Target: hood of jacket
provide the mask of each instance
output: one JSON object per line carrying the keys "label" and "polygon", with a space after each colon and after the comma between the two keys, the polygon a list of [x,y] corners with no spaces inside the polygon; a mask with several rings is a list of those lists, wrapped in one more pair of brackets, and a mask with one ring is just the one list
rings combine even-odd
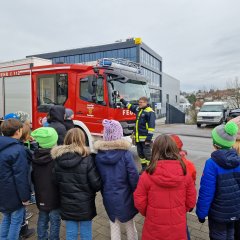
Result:
{"label": "hood of jacket", "polygon": [[156,184],[162,187],[164,187],[173,188],[178,186],[183,182],[185,177],[181,166],[179,161],[177,160],[159,160],[157,164],[157,166],[153,174],[148,176],[150,177],[150,179]]}
{"label": "hood of jacket", "polygon": [[51,107],[49,111],[49,115],[50,117],[48,121],[49,123],[54,122],[60,122],[64,124],[64,122],[65,108],[63,106],[59,105],[54,105],[56,106]]}
{"label": "hood of jacket", "polygon": [[54,160],[52,159],[51,154],[51,149],[46,149],[40,148],[36,150],[35,150],[32,158],[32,162],[35,164],[40,165],[45,165]]}
{"label": "hood of jacket", "polygon": [[20,141],[14,138],[4,136],[0,136],[0,151],[2,151],[17,144],[20,144]]}
{"label": "hood of jacket", "polygon": [[235,149],[220,149],[215,151],[211,154],[211,158],[220,166],[225,169],[232,169],[238,167],[240,163],[240,158],[237,153]]}
{"label": "hood of jacket", "polygon": [[97,159],[95,159],[103,164],[115,165],[122,157],[123,153],[123,151],[129,150],[131,146],[131,143],[123,139],[119,139],[121,140],[109,141],[104,141],[100,140],[95,142],[94,145],[95,149],[98,150]]}
{"label": "hood of jacket", "polygon": [[51,150],[51,155],[53,159],[57,159],[56,160],[61,167],[66,168],[71,168],[76,166],[81,162],[83,158],[81,154],[82,154],[81,148],[75,145],[71,145],[73,144],[69,145],[63,145],[55,147]]}

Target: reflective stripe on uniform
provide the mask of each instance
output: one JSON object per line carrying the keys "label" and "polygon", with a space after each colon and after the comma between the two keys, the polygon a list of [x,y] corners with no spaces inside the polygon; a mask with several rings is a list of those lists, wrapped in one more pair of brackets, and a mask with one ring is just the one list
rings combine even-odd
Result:
{"label": "reflective stripe on uniform", "polygon": [[148,128],[148,133],[152,133],[156,130],[154,128]]}
{"label": "reflective stripe on uniform", "polygon": [[128,109],[130,109],[132,105],[133,104],[128,103],[127,106]]}
{"label": "reflective stripe on uniform", "polygon": [[138,126],[139,118],[143,110],[141,109],[138,114],[136,122],[136,142],[139,142],[139,139],[138,134],[139,136],[138,130]]}
{"label": "reflective stripe on uniform", "polygon": [[146,140],[147,136],[139,136],[139,142],[144,142]]}
{"label": "reflective stripe on uniform", "polygon": [[153,109],[150,107],[148,107],[144,109],[144,111],[149,112],[153,112]]}
{"label": "reflective stripe on uniform", "polygon": [[146,158],[142,159],[140,157],[140,161],[142,165],[143,164],[149,165],[150,161],[145,159]]}

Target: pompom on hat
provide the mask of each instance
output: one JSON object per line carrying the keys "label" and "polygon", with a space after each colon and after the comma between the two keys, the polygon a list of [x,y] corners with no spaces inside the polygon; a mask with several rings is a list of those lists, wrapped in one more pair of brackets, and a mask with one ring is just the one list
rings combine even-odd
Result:
{"label": "pompom on hat", "polygon": [[31,135],[38,143],[41,148],[51,148],[57,144],[58,136],[58,135],[55,129],[50,127],[40,127],[32,132]]}
{"label": "pompom on hat", "polygon": [[121,139],[123,136],[123,129],[121,125],[118,121],[112,120],[110,120],[104,119],[102,123],[104,127],[103,136],[103,140],[106,141],[112,141]]}
{"label": "pompom on hat", "polygon": [[230,121],[225,125],[220,125],[216,127],[212,130],[212,137],[214,145],[218,146],[219,148],[228,149],[232,147],[236,141],[236,139],[238,131],[238,127],[236,123],[232,121]]}

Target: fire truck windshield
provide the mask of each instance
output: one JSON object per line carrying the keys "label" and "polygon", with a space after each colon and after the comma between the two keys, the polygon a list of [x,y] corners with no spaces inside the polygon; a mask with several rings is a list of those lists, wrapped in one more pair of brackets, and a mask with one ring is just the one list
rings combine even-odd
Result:
{"label": "fire truck windshield", "polygon": [[[113,104],[113,91],[119,91],[120,95],[126,100],[134,104],[137,104],[140,97],[145,96],[149,98],[150,100],[150,92],[147,83],[142,81],[129,79],[128,81],[123,81],[115,80],[109,81],[108,86],[109,84],[109,95],[110,103],[112,102]],[[119,99],[117,99],[117,104],[119,101]]]}

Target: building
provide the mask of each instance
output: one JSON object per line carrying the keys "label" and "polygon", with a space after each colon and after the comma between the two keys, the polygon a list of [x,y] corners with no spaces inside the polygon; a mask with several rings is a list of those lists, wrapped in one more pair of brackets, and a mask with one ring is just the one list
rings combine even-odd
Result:
{"label": "building", "polygon": [[180,98],[180,81],[165,73],[162,73],[163,84],[162,87],[162,114],[165,114],[166,112],[166,103],[168,103],[176,107],[177,108],[179,108]]}
{"label": "building", "polygon": [[142,70],[143,75],[145,75],[148,80],[149,85],[150,89],[151,99],[156,113],[159,117],[163,113],[159,107],[163,101],[162,96],[163,87],[162,76],[162,57],[145,44],[140,38],[130,38],[132,39],[122,40],[116,41],[115,43],[95,46],[66,50],[41,54],[31,55],[33,56],[47,59],[51,59],[53,63],[84,63],[94,61],[101,58],[122,58],[127,59],[134,62],[140,63]]}

